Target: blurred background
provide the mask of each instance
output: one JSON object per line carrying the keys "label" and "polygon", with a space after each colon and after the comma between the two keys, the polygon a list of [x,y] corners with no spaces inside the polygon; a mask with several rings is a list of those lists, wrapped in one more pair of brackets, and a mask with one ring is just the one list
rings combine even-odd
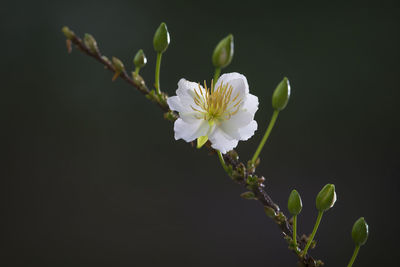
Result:
{"label": "blurred background", "polygon": [[399,44],[400,9],[388,5],[384,8],[309,8],[288,4],[280,8],[267,5],[217,1],[199,4],[189,1],[9,1],[0,10],[2,48],[1,65],[1,126],[3,161],[1,172],[1,221],[2,225],[0,266],[295,266],[296,258],[289,250],[276,225],[264,213],[259,202],[242,200],[239,195],[244,190],[225,175],[215,156],[209,156],[206,150],[196,151],[183,141],[174,141],[172,124],[164,120],[159,109],[121,79],[111,83],[112,74],[91,58],[77,51],[67,54],[61,27],[67,25],[81,37],[86,32],[93,34],[104,55],[120,57],[128,68],[133,68],[132,59],[138,49],[143,48],[148,58],[148,65],[140,72],[150,86],[154,81],[155,54],[151,45],[154,32],[162,20],[167,23],[171,36],[171,45],[162,58],[161,87],[171,95],[175,94],[178,80],[183,77],[193,81],[210,80],[213,74],[211,54],[218,41],[231,32],[235,38],[235,57],[226,72],[240,72],[247,76],[251,92],[259,97],[260,107],[256,115],[260,128],[249,142],[239,143],[238,150],[244,162],[250,158],[262,136],[272,113],[271,94],[283,76],[288,76],[292,86],[292,95],[287,108],[283,111],[261,156],[262,163],[257,172],[266,177],[268,192],[284,211],[290,191],[296,188],[302,196],[304,207],[299,217],[299,233],[310,233],[316,217],[315,196],[325,183],[335,183],[338,196],[337,204],[325,214],[316,237],[318,245],[311,255],[326,262],[326,266],[345,266],[352,255],[353,245],[350,233],[355,220],[364,215],[370,226],[370,236],[354,266],[395,266],[397,259],[399,173]]}

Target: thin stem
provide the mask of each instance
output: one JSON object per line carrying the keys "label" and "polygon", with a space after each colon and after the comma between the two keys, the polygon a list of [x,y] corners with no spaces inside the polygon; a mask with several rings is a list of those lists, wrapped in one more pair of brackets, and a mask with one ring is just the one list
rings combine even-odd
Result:
{"label": "thin stem", "polygon": [[139,67],[135,67],[135,74],[138,75],[140,70],[140,68]]}
{"label": "thin stem", "polygon": [[279,111],[278,110],[274,110],[271,120],[265,133],[256,151],[251,160],[253,164],[255,163],[258,157],[266,142],[273,128],[279,113]]}
{"label": "thin stem", "polygon": [[215,85],[219,77],[221,72],[221,68],[216,68],[214,74],[213,83],[215,88]]}
{"label": "thin stem", "polygon": [[352,256],[348,265],[346,266],[348,267],[352,267],[353,264],[358,254],[360,247],[359,245],[356,245]]}
{"label": "thin stem", "polygon": [[315,224],[311,235],[305,247],[305,248],[302,253],[303,256],[306,255],[309,248],[314,238],[317,231],[322,218],[323,212],[324,211],[319,211],[317,219]]}
{"label": "thin stem", "polygon": [[159,95],[161,94],[159,78],[160,74],[160,69],[161,63],[162,53],[157,53],[156,67],[155,74],[155,85],[157,94]]}
{"label": "thin stem", "polygon": [[218,157],[223,168],[226,172],[228,171],[227,168],[227,166],[223,158],[222,154],[218,149],[217,151]]}
{"label": "thin stem", "polygon": [[[294,243],[296,247],[297,248],[297,215],[294,215],[293,218],[293,243]],[[298,250],[296,248],[296,251]]]}

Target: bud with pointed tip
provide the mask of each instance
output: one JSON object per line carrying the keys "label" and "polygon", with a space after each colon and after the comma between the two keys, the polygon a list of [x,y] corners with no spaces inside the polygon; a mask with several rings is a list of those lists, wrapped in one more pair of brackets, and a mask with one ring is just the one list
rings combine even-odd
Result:
{"label": "bud with pointed tip", "polygon": [[363,217],[360,217],[354,224],[352,230],[352,238],[356,246],[361,246],[365,244],[367,240],[369,233],[368,225]]}
{"label": "bud with pointed tip", "polygon": [[113,66],[115,69],[115,73],[113,77],[112,76],[112,81],[115,81],[121,73],[122,72],[124,71],[124,65],[121,60],[115,57],[112,57],[112,62]]}
{"label": "bud with pointed tip", "polygon": [[121,72],[124,71],[124,65],[121,60],[115,57],[112,57],[112,63],[114,67],[117,72]]}
{"label": "bud with pointed tip", "polygon": [[153,40],[153,45],[156,52],[161,53],[165,52],[168,47],[170,42],[170,38],[167,26],[164,22],[162,22],[156,31]]}
{"label": "bud with pointed tip", "polygon": [[229,65],[233,58],[234,52],[234,47],[233,36],[234,35],[230,34],[229,35],[220,41],[215,48],[212,57],[212,62],[215,68],[223,68]]}
{"label": "bud with pointed tip", "polygon": [[86,33],[84,36],[84,42],[85,44],[89,49],[92,53],[94,53],[98,52],[98,46],[96,41],[94,37],[90,34]]}
{"label": "bud with pointed tip", "polygon": [[299,193],[296,191],[298,190],[292,190],[292,191],[289,197],[288,204],[288,209],[290,213],[290,214],[294,216],[299,214],[301,212],[302,208],[302,202]]}
{"label": "bud with pointed tip", "polygon": [[147,59],[142,49],[140,49],[136,54],[133,61],[136,68],[141,68],[145,66],[147,62]]}
{"label": "bud with pointed tip", "polygon": [[272,105],[274,109],[279,111],[283,110],[286,106],[289,100],[290,96],[290,87],[289,80],[285,76],[284,79],[279,83],[274,92],[272,98]]}
{"label": "bud with pointed tip", "polygon": [[332,184],[328,184],[323,187],[323,188],[318,194],[316,198],[316,207],[318,211],[323,212],[331,208],[335,204],[336,198],[335,186]]}
{"label": "bud with pointed tip", "polygon": [[74,32],[69,29],[69,27],[65,26],[62,28],[62,31],[64,34],[68,39],[72,39],[74,36],[75,35]]}

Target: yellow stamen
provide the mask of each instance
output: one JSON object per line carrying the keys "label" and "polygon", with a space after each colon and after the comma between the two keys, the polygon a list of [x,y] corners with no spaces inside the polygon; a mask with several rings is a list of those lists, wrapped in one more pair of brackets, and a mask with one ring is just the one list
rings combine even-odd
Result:
{"label": "yellow stamen", "polygon": [[209,121],[210,125],[212,125],[216,122],[218,122],[229,119],[238,112],[240,107],[242,103],[242,99],[239,98],[240,94],[238,92],[232,99],[233,87],[227,83],[225,84],[221,83],[215,90],[214,85],[212,80],[211,83],[211,88],[207,88],[206,82],[204,80],[204,89],[202,89],[200,83],[198,85],[198,89],[194,89],[195,92],[194,101],[197,107],[190,107],[195,111],[196,111],[202,114],[198,118],[202,118]]}

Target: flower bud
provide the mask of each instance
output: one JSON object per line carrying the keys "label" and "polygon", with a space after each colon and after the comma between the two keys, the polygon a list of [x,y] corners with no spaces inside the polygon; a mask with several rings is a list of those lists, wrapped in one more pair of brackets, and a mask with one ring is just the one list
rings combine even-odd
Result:
{"label": "flower bud", "polygon": [[323,187],[323,188],[318,194],[316,198],[316,207],[318,211],[323,212],[327,210],[333,206],[336,200],[336,196],[335,187],[333,184],[328,184]]}
{"label": "flower bud", "polygon": [[65,26],[62,28],[62,31],[64,34],[68,39],[72,39],[74,36],[75,35],[74,32],[69,29],[69,27]]}
{"label": "flower bud", "polygon": [[234,47],[233,36],[234,35],[230,34],[229,35],[220,41],[215,48],[212,57],[212,62],[215,68],[223,68],[229,65],[233,58],[234,52]]}
{"label": "flower bud", "polygon": [[302,208],[302,202],[299,194],[296,190],[292,190],[292,191],[289,197],[288,204],[288,209],[291,215],[297,215],[301,212]]}
{"label": "flower bud", "polygon": [[272,105],[274,109],[279,111],[284,109],[286,106],[289,100],[290,94],[290,87],[289,80],[285,76],[284,79],[279,83],[274,92],[272,98]]}
{"label": "flower bud", "polygon": [[170,42],[170,38],[168,30],[166,25],[164,22],[160,24],[160,25],[156,31],[153,40],[153,45],[156,52],[161,53],[165,52]]}
{"label": "flower bud", "polygon": [[140,68],[144,67],[146,65],[147,61],[147,59],[142,49],[140,49],[136,54],[133,61],[135,66],[135,67]]}
{"label": "flower bud", "polygon": [[120,72],[124,71],[124,65],[121,60],[115,57],[112,57],[112,63],[116,71],[117,72],[122,73]]}
{"label": "flower bud", "polygon": [[98,48],[97,43],[93,36],[90,34],[86,33],[84,36],[84,43],[89,49],[92,53],[96,53],[98,52]]}
{"label": "flower bud", "polygon": [[255,194],[253,192],[249,191],[242,193],[240,196],[245,199],[252,200],[250,199],[255,199]]}
{"label": "flower bud", "polygon": [[367,240],[369,233],[368,225],[363,217],[360,217],[354,224],[352,230],[352,238],[355,244],[355,245],[360,246],[365,244]]}

